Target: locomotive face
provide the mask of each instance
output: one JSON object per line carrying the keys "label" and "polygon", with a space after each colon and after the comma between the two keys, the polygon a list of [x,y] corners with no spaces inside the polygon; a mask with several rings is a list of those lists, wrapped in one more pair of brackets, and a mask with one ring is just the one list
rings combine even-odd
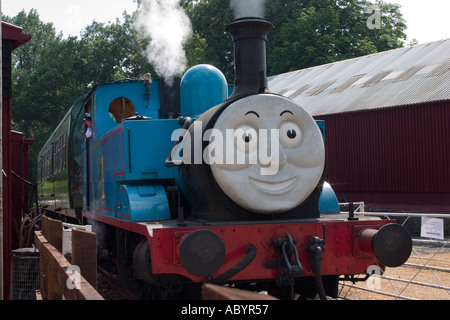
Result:
{"label": "locomotive face", "polygon": [[213,175],[218,184],[228,197],[243,208],[256,213],[264,214],[281,213],[289,211],[300,205],[312,192],[318,184],[323,174],[325,163],[325,149],[321,132],[312,117],[302,108],[287,98],[268,94],[245,97],[230,105],[219,117],[214,127],[227,137],[224,147],[224,156],[223,161],[210,161]]}

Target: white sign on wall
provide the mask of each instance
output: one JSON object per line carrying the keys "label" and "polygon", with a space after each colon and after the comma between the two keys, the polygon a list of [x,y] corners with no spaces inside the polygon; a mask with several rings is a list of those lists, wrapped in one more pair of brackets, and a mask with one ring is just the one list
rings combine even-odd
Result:
{"label": "white sign on wall", "polygon": [[444,220],[442,219],[430,218],[422,217],[421,234],[422,237],[432,238],[435,239],[444,240]]}

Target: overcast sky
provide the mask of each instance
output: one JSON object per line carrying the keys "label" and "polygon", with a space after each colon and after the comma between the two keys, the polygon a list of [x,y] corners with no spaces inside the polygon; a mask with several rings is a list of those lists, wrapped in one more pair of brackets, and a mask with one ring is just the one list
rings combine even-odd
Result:
{"label": "overcast sky", "polygon": [[[137,9],[137,4],[130,0],[1,0],[2,12],[9,16],[14,16],[24,8],[28,13],[31,8],[36,8],[42,21],[47,22],[53,22],[57,32],[62,31],[65,36],[71,35],[78,36],[80,32],[85,26],[90,25],[92,21],[102,22],[115,21],[116,18],[122,18],[122,11],[132,12]],[[406,30],[408,37],[408,42],[415,38],[421,43],[425,43],[450,38],[450,25],[449,21],[450,11],[450,0],[385,0],[392,3],[398,3],[402,5],[402,12],[407,22],[408,30]]]}
{"label": "overcast sky", "polygon": [[65,36],[71,35],[75,36],[79,36],[81,31],[93,21],[102,22],[114,22],[117,18],[121,18],[124,11],[131,13],[137,9],[137,4],[131,0],[1,0],[1,5],[2,13],[9,16],[14,16],[23,9],[28,13],[32,8],[36,9],[42,21],[47,22],[53,22],[55,28],[57,32],[62,31]]}

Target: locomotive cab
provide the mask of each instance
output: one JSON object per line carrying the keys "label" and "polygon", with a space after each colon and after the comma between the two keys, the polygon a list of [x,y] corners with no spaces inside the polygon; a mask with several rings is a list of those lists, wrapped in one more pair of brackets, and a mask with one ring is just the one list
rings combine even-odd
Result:
{"label": "locomotive cab", "polygon": [[[92,130],[82,145],[83,161],[83,210],[101,216],[131,221],[166,220],[171,218],[170,206],[163,181],[173,181],[176,176],[176,170],[165,167],[163,158],[165,153],[169,151],[171,133],[180,127],[178,120],[170,119],[180,113],[179,101],[173,105],[169,116],[168,108],[164,108],[161,101],[168,98],[164,94],[165,82],[158,80],[152,81],[148,78],[144,80],[127,80],[95,86],[84,100],[85,116],[89,114],[89,121],[85,121],[80,129],[85,132]],[[174,181],[165,183],[175,185]]]}

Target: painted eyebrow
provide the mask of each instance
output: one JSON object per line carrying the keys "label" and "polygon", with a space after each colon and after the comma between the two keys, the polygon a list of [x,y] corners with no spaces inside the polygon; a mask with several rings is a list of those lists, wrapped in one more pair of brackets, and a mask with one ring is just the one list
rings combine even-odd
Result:
{"label": "painted eyebrow", "polygon": [[260,118],[259,114],[256,112],[254,111],[250,111],[246,113],[245,116],[252,114],[256,115],[259,119]]}
{"label": "painted eyebrow", "polygon": [[280,115],[281,118],[283,115],[288,113],[292,115],[293,117],[294,115],[294,113],[288,110],[283,111]]}

